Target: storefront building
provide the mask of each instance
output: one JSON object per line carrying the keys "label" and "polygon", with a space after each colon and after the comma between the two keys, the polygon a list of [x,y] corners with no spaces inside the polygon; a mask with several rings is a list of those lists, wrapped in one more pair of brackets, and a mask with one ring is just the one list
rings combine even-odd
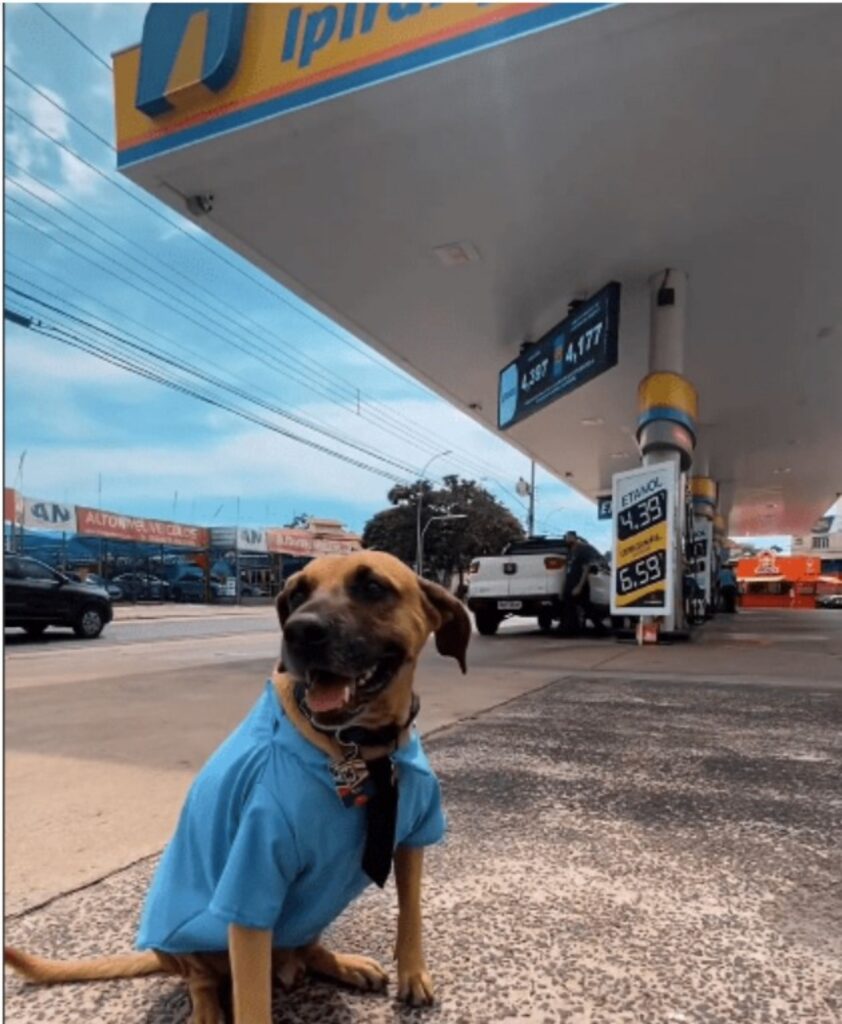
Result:
{"label": "storefront building", "polygon": [[821,559],[813,556],[786,556],[767,549],[749,558],[743,558],[738,561],[736,573],[740,595],[740,606],[747,608],[816,608],[816,598],[828,593],[842,592],[842,579],[823,572]]}

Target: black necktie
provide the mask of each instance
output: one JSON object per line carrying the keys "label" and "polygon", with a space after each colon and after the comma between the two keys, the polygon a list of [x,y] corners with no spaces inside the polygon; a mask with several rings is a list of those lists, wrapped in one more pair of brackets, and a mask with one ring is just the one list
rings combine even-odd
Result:
{"label": "black necktie", "polygon": [[366,763],[374,792],[367,802],[367,831],[362,863],[363,870],[379,887],[383,887],[390,873],[394,850],[398,791],[390,757],[386,756]]}

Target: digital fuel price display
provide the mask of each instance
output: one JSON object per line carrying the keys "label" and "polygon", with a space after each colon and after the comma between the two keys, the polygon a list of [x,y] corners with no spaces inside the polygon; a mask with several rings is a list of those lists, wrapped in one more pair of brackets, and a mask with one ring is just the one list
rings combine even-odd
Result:
{"label": "digital fuel price display", "polygon": [[672,610],[672,564],[669,553],[674,503],[677,486],[677,470],[673,462],[644,467],[614,476],[613,483],[612,504],[613,542],[612,613],[623,615],[670,614]]}
{"label": "digital fuel price display", "polygon": [[617,365],[620,297],[620,285],[613,281],[588,299],[578,304],[566,318],[549,331],[500,372],[498,396],[498,425],[501,430],[509,427]]}
{"label": "digital fuel price display", "polygon": [[618,516],[618,540],[625,540],[665,520],[667,516],[667,491],[663,489],[657,491],[646,498],[621,511]]}

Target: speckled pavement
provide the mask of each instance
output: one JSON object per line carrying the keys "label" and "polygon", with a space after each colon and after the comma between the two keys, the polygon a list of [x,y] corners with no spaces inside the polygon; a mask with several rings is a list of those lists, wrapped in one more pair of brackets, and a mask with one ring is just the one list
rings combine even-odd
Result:
{"label": "speckled pavement", "polygon": [[[318,981],[275,1001],[275,1024],[378,1024],[425,1019],[436,1024],[481,1024],[502,1021],[566,1024],[835,1024],[842,1022],[842,691],[838,690],[574,677],[565,679],[428,738],[426,745],[444,788],[451,829],[446,844],[429,854],[425,904],[428,963],[438,985],[439,1004],[429,1011],[401,1009],[391,996],[355,994]],[[8,922],[6,941],[40,953],[72,957],[129,949],[154,858],[140,863],[80,892]],[[186,994],[175,980],[154,979],[37,989],[7,974],[6,1019],[17,1024],[183,1024],[189,1012]],[[389,960],[395,920],[392,884],[386,894],[370,891],[333,927],[333,945]]]}

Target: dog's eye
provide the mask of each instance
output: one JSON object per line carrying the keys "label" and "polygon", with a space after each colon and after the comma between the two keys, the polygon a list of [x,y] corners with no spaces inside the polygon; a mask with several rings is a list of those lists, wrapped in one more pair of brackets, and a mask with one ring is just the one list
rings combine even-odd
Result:
{"label": "dog's eye", "polygon": [[307,594],[305,590],[298,588],[292,593],[288,599],[288,606],[290,611],[294,611],[302,605],[307,600]]}
{"label": "dog's eye", "polygon": [[363,596],[368,599],[374,601],[383,599],[389,596],[390,590],[387,586],[376,579],[369,578],[361,582],[360,590]]}

